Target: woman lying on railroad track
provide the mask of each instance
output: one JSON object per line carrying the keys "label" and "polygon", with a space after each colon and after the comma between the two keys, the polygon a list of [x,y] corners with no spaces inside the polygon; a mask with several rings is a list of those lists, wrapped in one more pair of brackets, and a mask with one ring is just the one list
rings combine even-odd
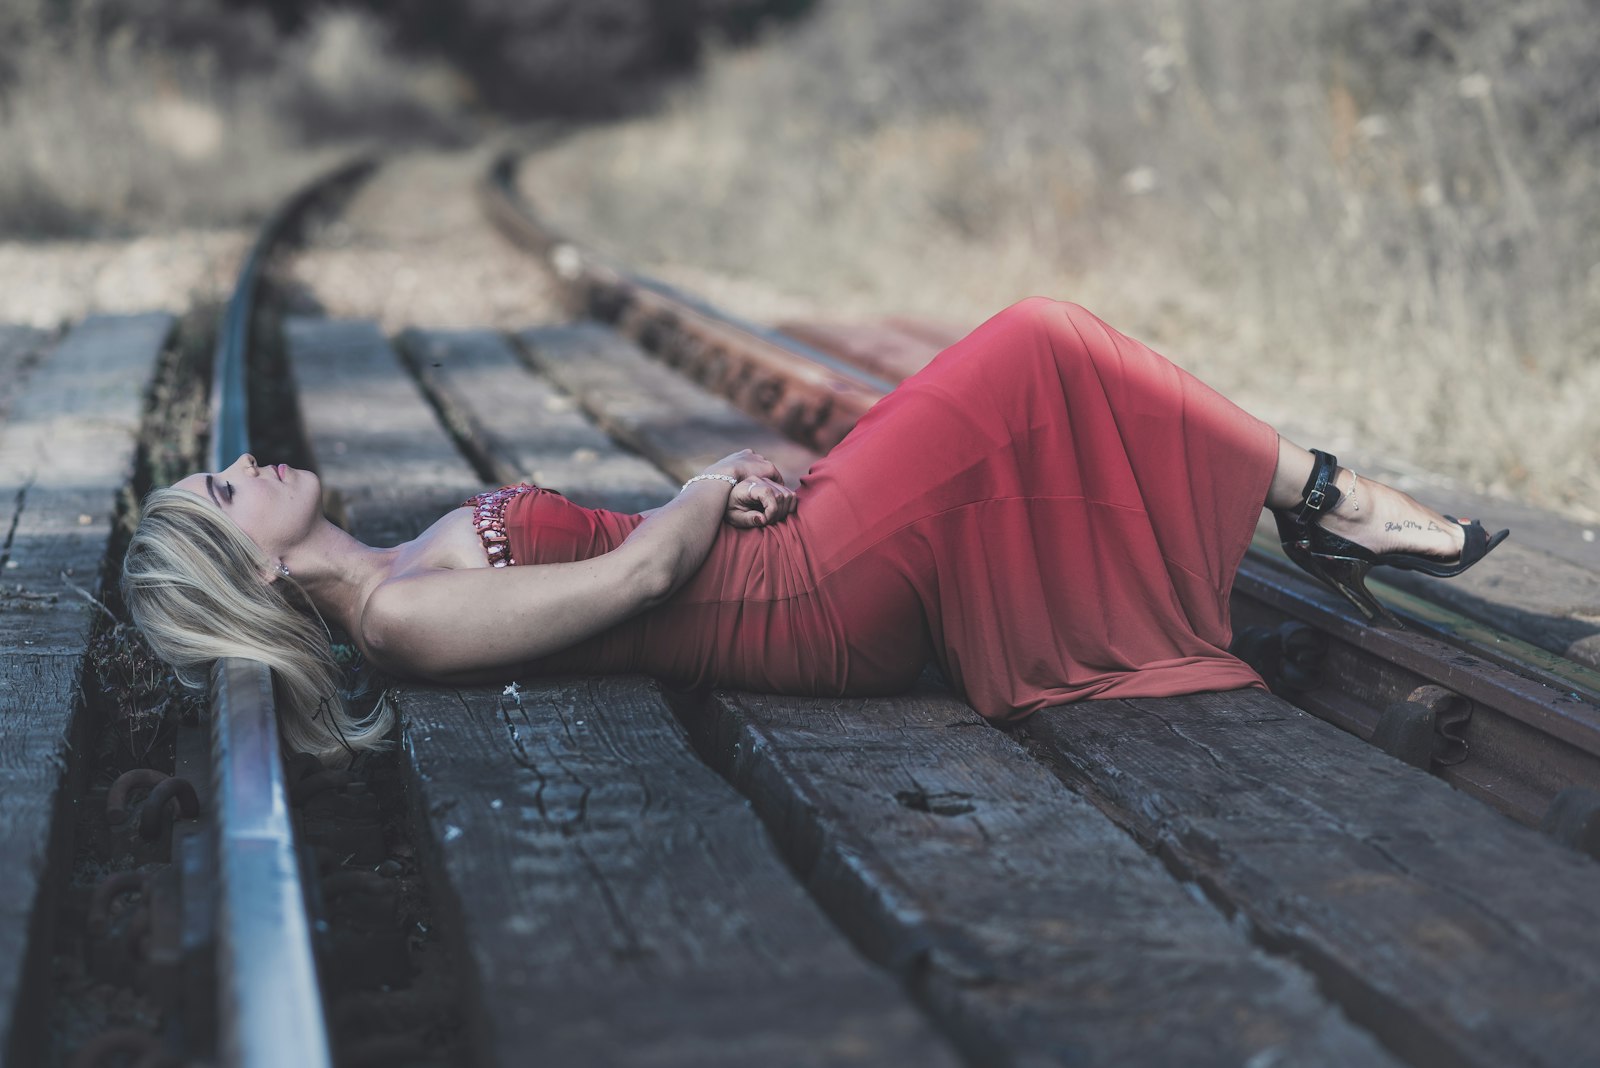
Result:
{"label": "woman lying on railroad track", "polygon": [[542,673],[648,672],[678,686],[721,685],[797,695],[884,695],[910,686],[930,656],[982,715],[1012,721],[1043,707],[1094,697],[1161,696],[1264,685],[1254,671],[1230,654],[1229,589],[1264,505],[1273,510],[1290,558],[1376,616],[1363,576],[1374,565],[1459,575],[1506,537],[1428,509],[1401,492],[1338,467],[1333,456],[1302,450],[1164,358],[1074,305],[1034,297],[999,313],[888,395],[791,491],[772,464],[749,450],[729,456],[688,481],[672,502],[641,515],[582,508],[553,491],[521,484],[474,497],[404,545],[367,547],[323,517],[317,475],[242,456],[226,470],[192,475],[149,496],[124,564],[123,591],[138,627],[187,682],[200,685],[212,659],[241,655],[270,663],[289,706],[283,717],[286,744],[327,756],[380,744],[387,721],[353,721],[340,705],[324,618],[345,629],[373,665],[398,677],[471,685]]}

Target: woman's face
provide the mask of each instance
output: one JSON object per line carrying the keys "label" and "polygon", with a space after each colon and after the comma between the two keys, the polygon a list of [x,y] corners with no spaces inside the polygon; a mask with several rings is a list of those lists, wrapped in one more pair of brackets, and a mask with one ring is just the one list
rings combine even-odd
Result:
{"label": "woman's face", "polygon": [[253,456],[247,453],[220,472],[193,474],[175,483],[173,487],[196,494],[211,503],[227,516],[270,557],[278,558],[309,534],[321,512],[320,482],[315,473],[291,468],[286,465],[258,466]]}

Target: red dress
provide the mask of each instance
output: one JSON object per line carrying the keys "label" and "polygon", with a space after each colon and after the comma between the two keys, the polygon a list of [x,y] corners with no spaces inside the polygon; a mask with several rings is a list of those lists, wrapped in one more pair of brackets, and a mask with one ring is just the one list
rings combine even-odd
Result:
{"label": "red dress", "polygon": [[[1016,720],[1039,708],[1094,697],[1158,696],[1263,685],[1256,673],[1230,654],[1229,588],[1260,513],[1277,459],[1277,433],[1147,347],[1117,332],[1077,305],[1032,297],[999,313],[886,396],[801,480],[797,513],[767,529],[722,527],[701,569],[670,600],[570,649],[527,665],[527,674],[643,671],[680,686],[716,685],[797,695],[879,695],[906,689],[931,656],[980,713],[995,720]],[[579,507],[554,492],[535,490],[510,500],[504,517],[512,558],[520,565],[583,559],[614,549],[641,520],[637,515]]]}

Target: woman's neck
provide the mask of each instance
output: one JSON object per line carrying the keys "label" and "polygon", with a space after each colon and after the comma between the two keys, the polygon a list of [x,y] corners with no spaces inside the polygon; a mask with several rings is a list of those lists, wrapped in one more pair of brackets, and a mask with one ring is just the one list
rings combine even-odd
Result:
{"label": "woman's neck", "polygon": [[359,634],[360,616],[369,594],[388,577],[410,542],[391,548],[376,548],[366,545],[324,518],[309,536],[284,557],[284,564],[327,622],[337,625],[351,635]]}

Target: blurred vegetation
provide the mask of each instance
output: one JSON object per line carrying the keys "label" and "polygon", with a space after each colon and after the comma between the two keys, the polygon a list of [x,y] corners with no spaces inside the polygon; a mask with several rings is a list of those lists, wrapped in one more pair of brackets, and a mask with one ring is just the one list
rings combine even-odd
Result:
{"label": "blurred vegetation", "polygon": [[1318,4],[1187,0],[876,0],[871,5],[829,4],[756,50],[723,53],[659,115],[588,132],[531,161],[525,189],[555,222],[671,277],[737,304],[753,276],[830,315],[918,312],[966,325],[1033,291],[1079,301],[1183,362],[1266,419],[1310,430],[1325,447],[1358,441],[1363,451],[1455,474],[1492,489],[1597,513],[1600,396],[1600,9],[1593,0],[1324,0]]}
{"label": "blurred vegetation", "polygon": [[[359,5],[390,27],[400,45],[414,54],[445,55],[471,80],[484,101],[510,115],[612,115],[649,101],[661,79],[693,67],[709,34],[724,40],[748,41],[769,21],[796,17],[812,6],[813,0],[460,0],[449,4],[431,0],[361,0]],[[302,28],[325,5],[319,0],[258,0],[284,31]]]}
{"label": "blurred vegetation", "polygon": [[41,237],[142,232],[165,226],[227,224],[255,215],[276,196],[355,143],[458,145],[476,136],[486,123],[552,116],[613,116],[647,106],[670,80],[695,68],[704,40],[748,41],[764,23],[804,13],[812,0],[357,0],[339,4],[294,0],[7,0],[0,7],[0,236]]}

